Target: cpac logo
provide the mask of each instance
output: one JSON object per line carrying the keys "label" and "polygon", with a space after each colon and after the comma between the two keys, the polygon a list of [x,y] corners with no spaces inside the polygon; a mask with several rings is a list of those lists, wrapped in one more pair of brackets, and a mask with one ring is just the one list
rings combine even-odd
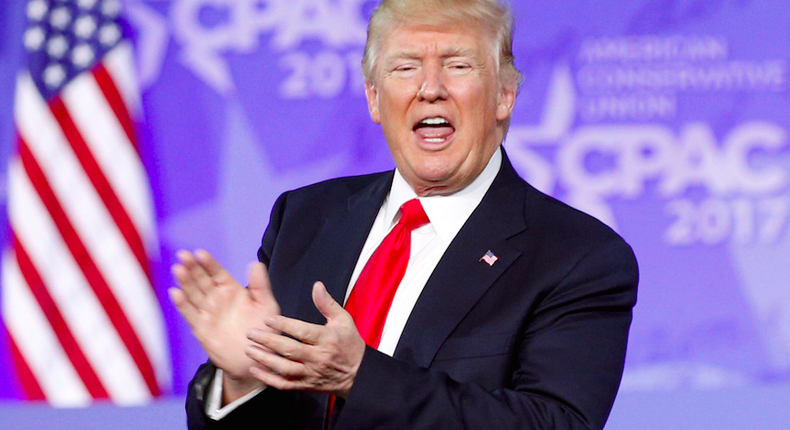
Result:
{"label": "cpac logo", "polygon": [[[708,123],[693,122],[681,125],[678,131],[659,123],[636,123],[612,125],[585,125],[572,129],[576,107],[573,79],[569,66],[558,66],[554,72],[541,124],[537,126],[513,126],[508,136],[508,143],[515,163],[535,186],[550,194],[558,194],[561,187],[565,192],[565,200],[614,227],[617,223],[608,199],[634,199],[651,190],[663,198],[672,199],[665,210],[673,218],[664,239],[674,246],[700,242],[712,244],[732,238],[745,242],[750,241],[771,242],[777,239],[790,217],[790,201],[780,193],[787,188],[790,178],[786,168],[778,164],[776,155],[788,147],[788,132],[778,125],[765,121],[754,121],[737,124],[719,140]],[[701,189],[705,195],[702,201],[686,197]],[[553,163],[545,154],[553,151]]]}
{"label": "cpac logo", "polygon": [[229,53],[250,53],[257,50],[262,36],[271,35],[270,47],[279,52],[297,49],[304,41],[319,40],[324,46],[339,49],[364,45],[366,35],[366,20],[363,14],[367,5],[371,6],[371,0],[177,0],[172,4],[171,15],[175,39],[182,45],[180,60],[197,75],[221,94],[232,92],[234,87],[228,65],[222,55]]}

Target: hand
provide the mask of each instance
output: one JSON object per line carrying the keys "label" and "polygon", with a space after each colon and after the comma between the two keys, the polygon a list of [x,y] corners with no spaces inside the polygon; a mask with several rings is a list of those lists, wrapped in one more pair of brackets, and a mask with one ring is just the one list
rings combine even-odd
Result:
{"label": "hand", "polygon": [[190,326],[194,334],[214,364],[225,372],[223,396],[227,403],[262,385],[249,372],[250,367],[256,363],[244,353],[249,343],[245,336],[247,331],[255,327],[265,330],[264,320],[280,314],[280,308],[273,295],[265,265],[258,262],[250,268],[249,288],[242,287],[206,250],[199,250],[194,253],[182,250],[177,253],[180,264],[173,265],[172,272],[181,288],[168,289],[171,299]]}
{"label": "hand", "polygon": [[[317,308],[327,320],[326,325],[317,325],[281,316],[268,318],[265,323],[271,330],[251,329],[248,333],[248,339],[255,343],[247,347],[247,355],[255,361],[256,365],[251,368],[252,375],[266,385],[282,390],[305,390],[333,394],[339,397],[345,398],[352,386],[363,357],[366,344],[359,334],[352,318],[348,312],[330,296],[321,282],[315,282],[312,293],[313,301]],[[273,333],[272,329],[294,337]]]}

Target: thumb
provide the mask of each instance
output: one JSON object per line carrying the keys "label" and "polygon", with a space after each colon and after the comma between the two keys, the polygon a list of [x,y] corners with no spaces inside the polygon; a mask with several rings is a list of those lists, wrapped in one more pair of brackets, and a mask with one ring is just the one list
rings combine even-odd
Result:
{"label": "thumb", "polygon": [[248,289],[254,300],[258,302],[267,303],[277,303],[272,290],[267,268],[264,263],[259,262],[250,265],[249,274],[249,282]]}
{"label": "thumb", "polygon": [[314,283],[312,294],[312,299],[317,308],[328,321],[340,318],[348,314],[345,310],[327,291],[325,286],[322,282],[318,281]]}

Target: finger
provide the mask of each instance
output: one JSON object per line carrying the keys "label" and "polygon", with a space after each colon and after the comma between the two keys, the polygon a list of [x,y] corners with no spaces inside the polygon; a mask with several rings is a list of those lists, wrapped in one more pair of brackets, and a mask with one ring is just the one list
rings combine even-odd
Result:
{"label": "finger", "polygon": [[293,361],[269,351],[250,345],[245,350],[246,355],[257,363],[262,367],[269,370],[277,375],[289,380],[302,379],[305,375],[305,366],[301,363]]}
{"label": "finger", "polygon": [[275,331],[284,333],[300,341],[309,345],[316,345],[321,337],[322,330],[326,330],[324,326],[313,324],[298,320],[282,316],[276,316],[268,318],[264,321],[267,326]]}
{"label": "finger", "polygon": [[195,255],[201,266],[206,273],[212,280],[213,282],[222,284],[229,283],[235,283],[236,281],[228,271],[207,251],[202,249],[195,250]]}
{"label": "finger", "polygon": [[199,311],[189,300],[183,290],[176,288],[169,288],[168,293],[171,301],[176,307],[180,313],[191,327],[194,327],[197,319]]}
{"label": "finger", "polygon": [[274,353],[279,355],[288,360],[304,363],[310,356],[308,347],[304,344],[291,338],[278,334],[258,329],[252,329],[247,334],[247,338],[254,343]]}
{"label": "finger", "polygon": [[190,271],[183,264],[174,264],[171,268],[171,272],[176,280],[185,296],[185,300],[189,301],[193,305],[202,308],[204,307],[206,296],[205,292],[198,288],[197,284]]}
{"label": "finger", "polygon": [[304,389],[305,384],[298,381],[292,381],[281,375],[273,373],[271,370],[257,366],[252,366],[250,369],[250,374],[265,385],[282,391],[287,390],[291,390]]}
{"label": "finger", "polygon": [[312,299],[316,307],[328,321],[342,319],[346,317],[351,318],[347,311],[327,292],[325,285],[319,281],[314,284],[312,292]]}
{"label": "finger", "polygon": [[250,266],[249,273],[249,284],[248,288],[254,300],[264,303],[277,303],[272,290],[267,268],[264,263],[258,262]]}
{"label": "finger", "polygon": [[197,258],[195,254],[185,250],[180,250],[175,254],[180,261],[182,266],[188,271],[188,275],[194,287],[204,294],[207,294],[214,285],[213,279],[211,278],[202,264]]}

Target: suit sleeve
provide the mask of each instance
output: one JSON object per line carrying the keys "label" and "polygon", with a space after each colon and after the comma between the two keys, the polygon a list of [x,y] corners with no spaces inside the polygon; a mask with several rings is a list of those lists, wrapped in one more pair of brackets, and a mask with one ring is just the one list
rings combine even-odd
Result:
{"label": "suit sleeve", "polygon": [[587,252],[541,301],[526,322],[517,342],[511,378],[507,387],[490,391],[477,384],[456,381],[444,373],[406,363],[368,348],[348,398],[340,415],[337,428],[350,429],[503,429],[538,430],[601,429],[606,421],[621,379],[632,307],[635,303],[638,278],[636,262],[630,247],[617,237]]}
{"label": "suit sleeve", "polygon": [[321,429],[322,417],[305,411],[321,411],[320,399],[312,396],[306,396],[299,392],[285,392],[270,388],[265,390],[243,404],[220,420],[216,421],[206,416],[204,398],[206,387],[213,377],[216,367],[208,361],[200,367],[190,385],[186,406],[188,429],[193,430],[255,429],[266,430],[292,430]]}

